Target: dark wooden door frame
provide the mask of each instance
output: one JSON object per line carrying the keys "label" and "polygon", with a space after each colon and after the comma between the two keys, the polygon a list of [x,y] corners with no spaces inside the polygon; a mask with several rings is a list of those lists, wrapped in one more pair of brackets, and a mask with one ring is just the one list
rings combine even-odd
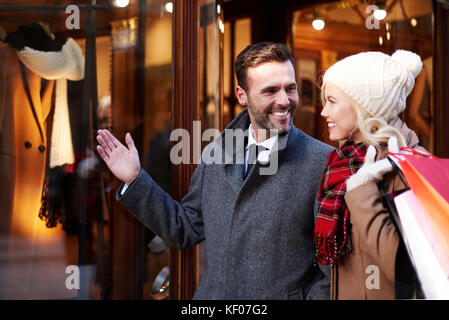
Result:
{"label": "dark wooden door frame", "polygon": [[449,72],[449,9],[445,9],[440,3],[434,0],[434,38],[433,81],[434,93],[433,97],[434,105],[434,113],[433,117],[434,129],[434,145],[435,155],[439,157],[449,158],[449,127],[448,123],[449,117],[449,82],[447,76]]}
{"label": "dark wooden door frame", "polygon": [[[193,120],[199,120],[198,104],[199,66],[198,56],[199,46],[198,42],[199,28],[199,0],[175,0],[173,14],[173,70],[172,124],[172,128],[184,128],[193,136]],[[171,299],[191,299],[198,285],[198,249],[196,247],[182,250],[171,249],[170,258],[170,293]],[[179,201],[188,192],[190,179],[197,166],[193,164],[172,165],[171,194],[174,199]],[[191,147],[190,154],[193,154],[192,143],[190,143]]]}

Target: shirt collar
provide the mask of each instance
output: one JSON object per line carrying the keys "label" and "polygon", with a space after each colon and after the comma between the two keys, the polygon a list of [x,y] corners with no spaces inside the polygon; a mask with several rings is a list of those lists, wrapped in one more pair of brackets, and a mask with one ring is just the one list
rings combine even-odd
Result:
{"label": "shirt collar", "polygon": [[246,147],[246,151],[248,149],[250,145],[255,144],[258,146],[262,146],[270,150],[272,149],[278,137],[278,135],[276,135],[270,138],[265,140],[258,144],[253,135],[253,131],[252,124],[249,125],[248,134],[248,143]]}

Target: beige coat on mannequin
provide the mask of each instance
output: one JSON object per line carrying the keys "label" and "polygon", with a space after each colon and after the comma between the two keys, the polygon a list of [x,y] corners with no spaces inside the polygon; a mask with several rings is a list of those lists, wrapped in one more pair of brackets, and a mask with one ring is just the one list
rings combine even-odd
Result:
{"label": "beige coat on mannequin", "polygon": [[14,49],[1,42],[0,47],[0,179],[2,183],[2,193],[0,193],[0,206],[2,213],[0,220],[0,232],[9,232],[25,236],[35,234],[37,228],[45,228],[45,224],[41,220],[39,225],[35,225],[41,202],[41,196],[46,164],[47,143],[45,121],[51,109],[54,81],[49,81],[47,85],[42,92],[40,76],[25,68],[25,73],[34,107],[30,104],[22,79],[21,64]]}

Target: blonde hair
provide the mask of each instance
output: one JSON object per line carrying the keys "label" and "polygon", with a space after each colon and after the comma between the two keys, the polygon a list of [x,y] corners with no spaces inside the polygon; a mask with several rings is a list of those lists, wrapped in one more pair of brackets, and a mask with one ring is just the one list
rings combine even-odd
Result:
{"label": "blonde hair", "polygon": [[[359,129],[362,137],[362,142],[368,145],[373,145],[377,148],[379,148],[381,144],[387,144],[390,137],[394,136],[397,138],[399,147],[406,147],[407,145],[405,140],[401,133],[397,129],[390,125],[383,119],[379,117],[375,117],[368,113],[365,108],[341,90],[340,90],[349,100],[351,102],[351,106],[357,115],[357,121],[356,128],[353,130]],[[322,106],[324,106],[325,102],[324,92],[325,84],[324,82],[321,87],[321,94],[320,92]]]}

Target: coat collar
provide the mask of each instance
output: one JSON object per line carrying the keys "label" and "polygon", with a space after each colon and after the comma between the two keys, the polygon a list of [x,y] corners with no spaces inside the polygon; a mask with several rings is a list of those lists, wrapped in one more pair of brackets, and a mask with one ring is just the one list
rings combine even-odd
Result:
{"label": "coat collar", "polygon": [[[216,142],[221,145],[222,150],[224,150],[223,155],[222,162],[225,170],[227,179],[236,193],[239,192],[244,182],[244,165],[242,161],[237,162],[236,148],[235,145],[232,149],[232,155],[228,154],[229,159],[233,159],[233,163],[226,163],[225,159],[226,155],[226,150],[224,142],[225,140],[225,134],[226,130],[233,130],[240,129],[243,131],[246,138],[248,137],[248,128],[250,123],[250,119],[246,108],[237,116],[231,122],[219,136]],[[296,133],[296,129],[293,124],[287,134],[278,137],[278,141],[274,146],[270,153],[278,152],[278,157],[287,150],[288,142]],[[242,158],[238,159],[242,160]]]}

